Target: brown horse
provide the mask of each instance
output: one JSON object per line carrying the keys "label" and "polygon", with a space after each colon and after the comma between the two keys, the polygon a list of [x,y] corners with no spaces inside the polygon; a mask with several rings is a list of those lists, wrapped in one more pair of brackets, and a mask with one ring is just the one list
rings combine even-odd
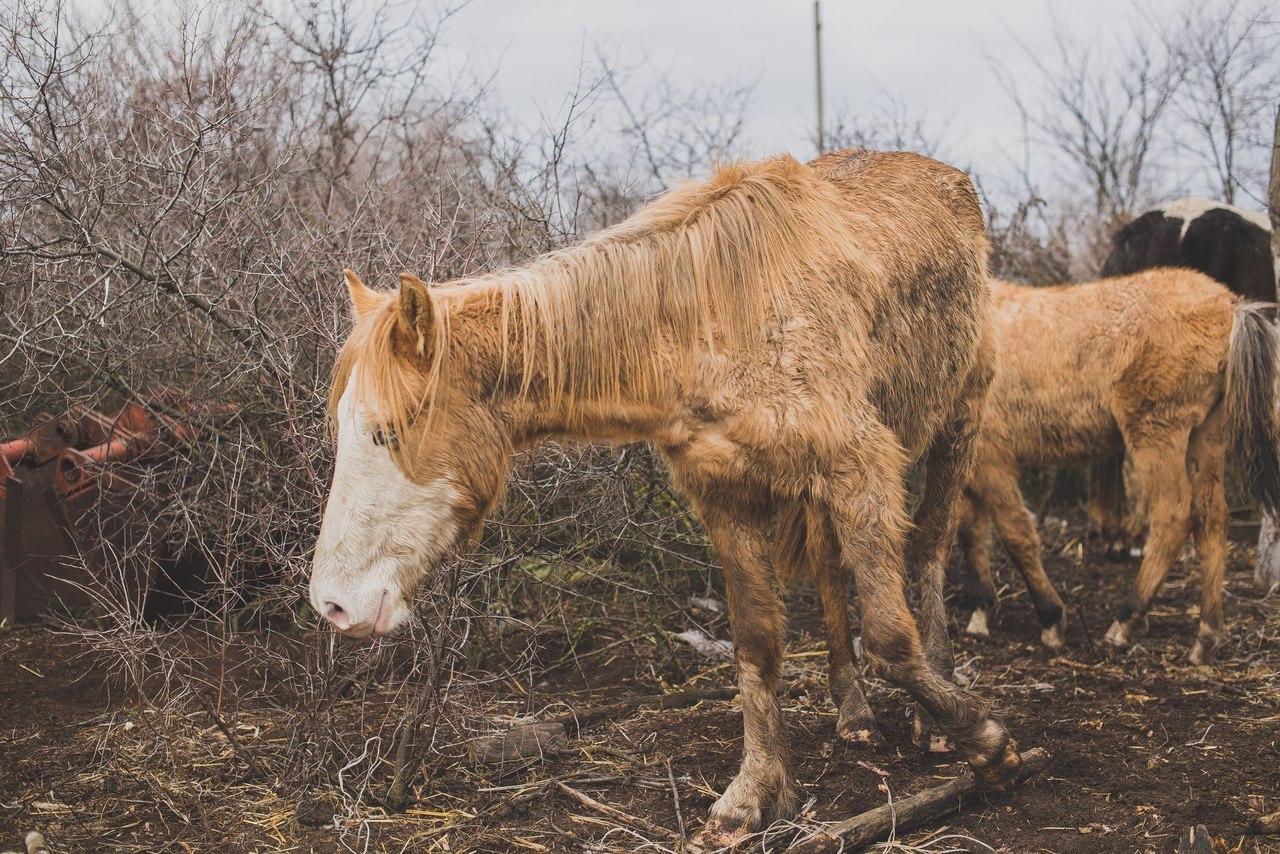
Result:
{"label": "brown horse", "polygon": [[1000,360],[979,442],[976,473],[968,489],[960,539],[967,553],[974,610],[968,631],[987,635],[987,612],[995,603],[987,531],[992,516],[999,536],[1025,580],[1043,628],[1042,640],[1053,649],[1062,647],[1067,615],[1040,562],[1040,542],[1017,487],[1020,466],[1130,459],[1139,505],[1133,517],[1147,519],[1149,531],[1138,579],[1106,637],[1113,645],[1127,645],[1189,533],[1193,535],[1202,573],[1201,624],[1190,660],[1207,664],[1221,638],[1227,519],[1223,482],[1227,446],[1232,445],[1243,486],[1272,512],[1280,505],[1280,432],[1275,418],[1277,334],[1266,318],[1266,304],[1245,302],[1208,277],[1192,270],[1164,268],[1087,284],[1042,289],[995,282],[993,291],[1000,334]]}
{"label": "brown horse", "polygon": [[[339,443],[333,484],[316,549],[310,596],[317,610],[348,636],[390,632],[409,616],[409,595],[454,547],[476,531],[500,493],[513,450],[552,437],[605,442],[649,441],[667,458],[674,482],[701,515],[724,567],[745,729],[742,769],[711,810],[704,838],[722,843],[795,810],[797,799],[777,692],[782,660],[782,609],[773,583],[775,566],[802,565],[818,579],[831,639],[832,693],[839,707],[838,731],[850,739],[870,738],[876,727],[853,665],[847,606],[851,579],[859,590],[865,648],[872,661],[919,701],[993,789],[1011,784],[1021,763],[1012,740],[981,700],[948,681],[951,665],[940,581],[995,353],[985,268],[988,247],[976,195],[963,173],[916,155],[845,152],[802,164],[789,157],[724,167],[709,182],[678,186],[614,228],[521,267],[433,288],[402,274],[398,294],[371,291],[347,271],[356,324],[338,359],[331,401]],[[906,604],[904,560],[908,529],[903,475],[912,457],[926,453],[929,480],[909,546],[926,580],[924,643]]]}

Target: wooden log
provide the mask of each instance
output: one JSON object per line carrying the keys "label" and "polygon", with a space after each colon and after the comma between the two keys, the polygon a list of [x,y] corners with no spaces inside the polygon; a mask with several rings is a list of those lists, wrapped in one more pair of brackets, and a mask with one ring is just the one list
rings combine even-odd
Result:
{"label": "wooden log", "polygon": [[568,747],[568,736],[563,723],[552,721],[521,723],[504,732],[476,737],[468,741],[468,758],[473,765],[497,765],[523,761],[561,752]]}
{"label": "wooden log", "polygon": [[[971,770],[966,767],[957,778],[944,784],[855,816],[802,839],[787,850],[807,854],[841,850],[855,850],[888,837],[892,832],[898,834],[948,815],[982,798],[985,792],[980,789]],[[1041,748],[1034,748],[1022,754],[1023,764],[1018,777],[1020,783],[1040,771],[1048,761],[1050,755]]]}
{"label": "wooden log", "polygon": [[[1265,593],[1280,588],[1280,526],[1265,509],[1258,544],[1258,552],[1254,579],[1255,587]],[[1268,197],[1268,210],[1271,227],[1271,246],[1277,281],[1277,299],[1280,300],[1280,106],[1277,106],[1271,158]]]}
{"label": "wooden log", "polygon": [[1261,835],[1275,835],[1280,834],[1280,810],[1270,814],[1256,817],[1251,824],[1251,828],[1253,832]]}
{"label": "wooden log", "polygon": [[553,719],[574,734],[602,720],[610,720],[622,718],[643,707],[664,710],[687,708],[705,701],[731,700],[738,695],[739,689],[735,686],[642,696],[586,709],[580,712],[565,714]]}

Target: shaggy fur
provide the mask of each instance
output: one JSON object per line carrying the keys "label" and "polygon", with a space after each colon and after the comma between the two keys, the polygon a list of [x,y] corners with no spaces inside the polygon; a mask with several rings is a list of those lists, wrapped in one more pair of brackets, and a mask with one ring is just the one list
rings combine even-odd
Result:
{"label": "shaggy fur", "polygon": [[[350,275],[358,322],[339,359],[332,393],[337,402],[350,381],[376,431],[395,437],[394,460],[409,480],[426,485],[446,476],[457,495],[451,526],[473,531],[499,494],[512,450],[551,437],[596,441],[649,441],[666,457],[674,483],[699,511],[724,567],[746,731],[741,772],[711,810],[706,839],[722,842],[794,810],[797,802],[777,691],[781,673],[783,612],[774,586],[775,569],[805,567],[817,577],[831,633],[832,682],[842,736],[862,740],[876,729],[853,666],[847,609],[850,581],[860,590],[864,646],[874,664],[918,699],[992,788],[1011,784],[1019,763],[1016,746],[982,701],[950,683],[951,655],[941,597],[943,566],[954,528],[953,506],[966,479],[995,353],[986,270],[988,246],[975,192],[964,174],[918,155],[843,151],[804,165],[788,157],[721,168],[710,181],[679,186],[624,222],[580,244],[514,269],[431,288],[405,275],[398,295],[372,293]],[[930,482],[913,528],[907,515],[903,476],[910,461],[924,453]],[[925,592],[923,642],[906,604],[904,549],[916,559]],[[400,580],[410,590],[432,567],[419,567]]]}
{"label": "shaggy fur", "polygon": [[[1061,647],[1066,618],[1060,598],[1043,572],[1036,533],[1016,485],[1020,466],[1105,461],[1116,468],[1126,454],[1132,462],[1139,506],[1133,518],[1149,519],[1149,534],[1138,578],[1107,638],[1118,645],[1129,641],[1188,534],[1194,534],[1202,572],[1201,627],[1190,658],[1197,663],[1208,662],[1221,637],[1227,513],[1222,483],[1226,452],[1230,444],[1245,487],[1272,511],[1280,504],[1279,431],[1275,417],[1277,339],[1262,304],[1244,302],[1207,276],[1186,269],[1158,269],[1083,285],[1036,289],[997,282],[993,288],[1001,341],[1001,358],[979,444],[977,470],[967,492],[970,503],[960,535],[970,562],[971,595],[977,608],[970,630],[985,634],[987,610],[996,603],[987,543],[987,523],[993,516],[999,536],[1025,579],[1050,646]],[[1104,495],[1103,505],[1118,500]]]}

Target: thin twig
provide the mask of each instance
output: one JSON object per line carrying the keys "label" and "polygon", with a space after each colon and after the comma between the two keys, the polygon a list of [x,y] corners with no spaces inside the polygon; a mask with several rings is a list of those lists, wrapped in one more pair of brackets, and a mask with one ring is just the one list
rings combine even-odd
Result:
{"label": "thin twig", "polygon": [[555,785],[562,791],[584,806],[595,811],[643,830],[658,837],[670,839],[674,837],[672,833],[651,823],[646,820],[629,814],[623,811],[600,802],[558,780]]}
{"label": "thin twig", "polygon": [[666,766],[672,792],[676,817],[681,839],[682,845],[687,843],[687,835],[683,819],[679,794],[671,763],[670,758],[666,758]]}

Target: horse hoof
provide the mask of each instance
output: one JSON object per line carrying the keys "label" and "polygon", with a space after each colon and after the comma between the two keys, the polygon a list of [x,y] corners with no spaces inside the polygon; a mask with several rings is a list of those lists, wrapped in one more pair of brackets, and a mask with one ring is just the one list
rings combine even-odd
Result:
{"label": "horse hoof", "polygon": [[1112,625],[1107,632],[1105,636],[1105,641],[1114,646],[1120,648],[1127,648],[1130,644],[1130,630],[1127,625],[1117,620]]}
{"label": "horse hoof", "polygon": [[1206,644],[1202,638],[1198,638],[1191,650],[1189,654],[1189,659],[1192,665],[1199,667],[1211,667],[1214,662],[1216,644],[1212,645]]}
{"label": "horse hoof", "polygon": [[766,827],[774,820],[793,818],[797,812],[801,801],[801,790],[782,772],[769,783],[764,779],[756,779],[740,773],[711,808],[706,824],[693,840],[705,850],[733,849],[751,834]]}
{"label": "horse hoof", "polygon": [[1065,632],[1063,624],[1059,623],[1042,630],[1040,638],[1043,645],[1056,653],[1065,647]]}
{"label": "horse hoof", "polygon": [[915,747],[923,752],[931,754],[938,754],[951,753],[955,751],[954,745],[946,735],[935,730],[933,723],[922,709],[917,707],[913,718],[912,741]]}
{"label": "horse hoof", "polygon": [[690,839],[688,850],[692,852],[708,852],[724,850],[734,850],[745,838],[749,832],[746,827],[731,828],[719,820],[711,819],[706,824],[695,836]]}
{"label": "horse hoof", "polygon": [[865,719],[848,724],[841,724],[837,726],[837,735],[843,740],[851,744],[873,747],[880,747],[888,744],[872,719]]}
{"label": "horse hoof", "polygon": [[988,615],[984,609],[976,609],[973,613],[969,622],[965,630],[968,635],[984,638],[989,638],[990,634],[988,622]]}
{"label": "horse hoof", "polygon": [[985,789],[995,792],[1005,791],[1016,784],[1022,761],[1015,740],[1010,737],[1006,741],[1000,753],[987,764],[980,766],[971,763],[977,778]]}

